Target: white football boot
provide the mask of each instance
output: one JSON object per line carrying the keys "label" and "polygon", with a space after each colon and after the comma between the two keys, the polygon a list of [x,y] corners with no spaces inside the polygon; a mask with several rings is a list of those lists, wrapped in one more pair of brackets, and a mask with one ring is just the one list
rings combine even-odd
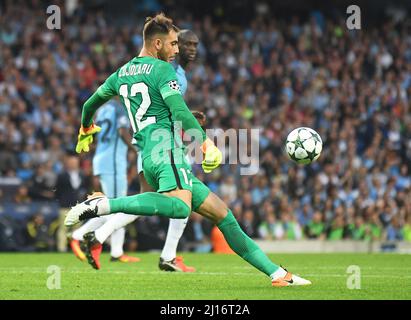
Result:
{"label": "white football boot", "polygon": [[108,211],[101,208],[97,205],[102,201],[107,205],[108,199],[102,192],[96,192],[91,195],[83,202],[76,205],[70,209],[65,218],[64,225],[67,226],[72,226],[82,221],[97,217],[109,213],[104,211]]}
{"label": "white football boot", "polygon": [[287,273],[284,277],[279,277],[272,280],[272,286],[276,287],[295,286],[299,286],[312,285],[311,281],[305,279],[291,273],[284,269]]}

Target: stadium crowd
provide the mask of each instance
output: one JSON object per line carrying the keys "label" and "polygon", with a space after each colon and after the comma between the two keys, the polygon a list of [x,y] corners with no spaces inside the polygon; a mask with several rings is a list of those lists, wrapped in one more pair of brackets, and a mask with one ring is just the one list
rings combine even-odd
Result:
{"label": "stadium crowd", "polygon": [[[194,165],[195,173],[229,204],[247,234],[255,238],[272,239],[318,238],[322,239],[411,240],[411,37],[409,20],[389,21],[361,30],[347,31],[344,20],[329,19],[317,11],[307,19],[296,16],[286,19],[269,19],[263,7],[250,23],[241,27],[217,23],[209,15],[198,21],[188,14],[174,19],[178,27],[192,29],[201,39],[198,59],[187,71],[189,84],[186,99],[189,108],[202,111],[207,115],[207,127],[226,129],[260,128],[258,141],[248,141],[248,145],[259,143],[259,162],[250,164],[259,168],[256,175],[240,175],[240,165],[226,164],[208,176],[202,173],[201,166]],[[45,23],[44,7],[35,1],[29,6],[20,6],[18,1],[5,1],[0,18],[0,177],[15,177],[22,183],[12,201],[58,201],[63,203],[67,193],[61,191],[65,174],[75,187],[75,195],[70,201],[82,200],[94,187],[91,166],[92,152],[77,157],[72,155],[80,122],[82,104],[113,71],[133,57],[142,45],[141,31],[143,15],[126,26],[117,26],[100,10],[86,12],[81,5],[70,14],[65,13],[61,30],[47,30]],[[321,157],[311,165],[297,166],[288,159],[283,150],[284,141],[290,131],[300,125],[316,129],[323,139],[324,147]],[[129,193],[138,192],[135,158],[129,152]],[[191,239],[204,238],[211,229],[203,219],[196,216],[195,221],[204,227],[192,229]],[[159,225],[156,231],[164,236],[167,224]],[[233,145],[227,145],[224,155],[231,154]],[[33,224],[42,219],[36,217],[27,229],[34,230]]]}

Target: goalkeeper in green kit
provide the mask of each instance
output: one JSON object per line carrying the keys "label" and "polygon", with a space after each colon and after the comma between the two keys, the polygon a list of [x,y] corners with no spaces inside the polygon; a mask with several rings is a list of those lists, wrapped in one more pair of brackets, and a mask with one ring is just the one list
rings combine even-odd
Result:
{"label": "goalkeeper in green kit", "polygon": [[222,161],[222,153],[207,136],[185,103],[180,92],[175,71],[170,63],[178,53],[177,28],[168,17],[161,13],[152,18],[146,18],[143,33],[144,44],[140,54],[113,73],[84,104],[76,152],[88,152],[93,139],[93,134],[99,132],[100,128],[93,124],[93,116],[98,108],[113,97],[118,95],[127,111],[139,150],[142,154],[144,175],[148,183],[156,192],[148,192],[132,196],[110,199],[101,194],[94,194],[85,201],[73,207],[66,216],[65,225],[71,226],[81,221],[100,216],[120,212],[128,214],[147,216],[157,215],[173,218],[185,218],[194,211],[209,219],[218,226],[230,247],[242,258],[271,278],[272,285],[278,287],[296,285],[307,285],[311,282],[295,275],[273,263],[262,251],[241,229],[231,211],[222,200],[213,193],[200,181],[192,173],[190,164],[185,160],[185,151],[179,134],[174,134],[174,125],[180,122],[184,131],[192,135],[200,143],[204,158],[202,165],[204,172],[208,173],[218,167]]}

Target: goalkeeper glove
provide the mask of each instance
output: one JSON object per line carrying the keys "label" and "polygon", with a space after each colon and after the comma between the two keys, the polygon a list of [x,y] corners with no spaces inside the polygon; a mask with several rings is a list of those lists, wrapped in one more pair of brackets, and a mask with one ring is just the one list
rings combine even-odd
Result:
{"label": "goalkeeper glove", "polygon": [[201,149],[205,155],[202,163],[202,167],[205,173],[209,173],[220,165],[222,161],[222,155],[221,151],[217,148],[211,140],[207,138],[203,143],[201,147]]}
{"label": "goalkeeper glove", "polygon": [[90,151],[89,150],[89,146],[93,141],[93,134],[97,133],[101,131],[101,127],[93,124],[89,127],[85,128],[82,125],[80,128],[78,137],[78,141],[75,149],[77,153],[86,152]]}

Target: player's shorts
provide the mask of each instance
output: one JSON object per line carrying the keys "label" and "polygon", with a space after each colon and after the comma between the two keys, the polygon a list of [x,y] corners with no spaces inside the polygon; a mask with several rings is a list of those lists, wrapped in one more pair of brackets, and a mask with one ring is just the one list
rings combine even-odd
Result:
{"label": "player's shorts", "polygon": [[[139,175],[142,171],[143,172],[142,158],[141,154],[143,153],[139,152],[138,151],[137,162],[137,172]],[[186,161],[189,163],[190,163],[190,159],[188,153],[185,157]]]}
{"label": "player's shorts", "polygon": [[161,193],[171,191],[177,189],[188,190],[192,192],[192,208],[194,212],[204,201],[210,192],[209,188],[192,174],[191,166],[188,162],[183,149],[176,149],[160,151],[159,156],[154,159],[150,156],[145,158],[142,164],[144,175],[148,184],[157,192]]}
{"label": "player's shorts", "polygon": [[114,174],[101,174],[99,176],[102,189],[102,192],[109,198],[113,198],[127,196],[127,192],[128,184],[127,176],[126,174],[122,175]]}

